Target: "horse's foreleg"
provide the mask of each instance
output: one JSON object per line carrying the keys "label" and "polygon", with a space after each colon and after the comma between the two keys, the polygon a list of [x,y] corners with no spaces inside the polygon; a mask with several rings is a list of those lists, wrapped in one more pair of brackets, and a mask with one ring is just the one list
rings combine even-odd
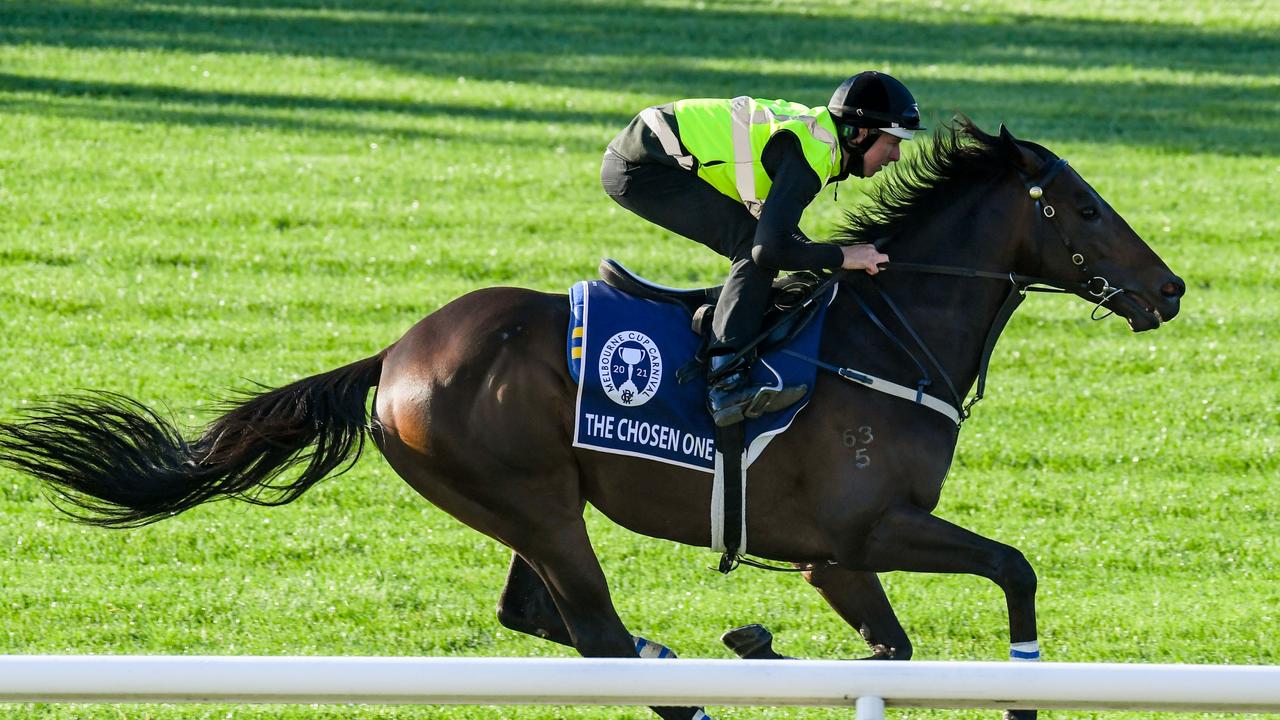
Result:
{"label": "horse's foreleg", "polygon": [[[527,560],[527,567],[535,571],[558,611],[571,645],[584,657],[640,657],[635,640],[625,628],[614,608],[603,572],[592,548],[583,522],[580,517],[576,523],[566,523],[555,529],[534,534],[531,547],[519,547],[520,556],[513,563],[513,573]],[[654,711],[665,720],[699,720],[707,717],[700,708],[683,707],[652,707]],[[526,589],[532,586],[526,581]]]}
{"label": "horse's foreleg", "polygon": [[888,600],[880,581],[874,572],[848,570],[836,565],[820,565],[804,573],[804,577],[848,624],[857,630],[871,648],[873,655],[866,659],[885,659],[908,660],[912,653],[911,644]]}
{"label": "horse's foreleg", "polygon": [[[887,511],[856,550],[837,560],[846,566],[874,572],[898,570],[937,573],[968,573],[988,578],[1001,587],[1006,597],[1010,628],[1011,658],[1021,660],[1039,658],[1035,612],[1036,575],[1030,564],[1018,549],[986,538],[914,507],[902,506]],[[1010,711],[1010,716],[1025,720],[1036,717],[1033,710]]]}
{"label": "horse's foreleg", "polygon": [[975,574],[990,579],[1005,591],[1010,623],[1010,642],[1016,645],[1035,642],[1037,638],[1035,612],[1036,575],[1030,564],[1018,549],[986,538],[916,508],[908,506],[889,510],[874,527],[860,550],[853,557],[841,559],[841,564],[873,572],[900,571]]}

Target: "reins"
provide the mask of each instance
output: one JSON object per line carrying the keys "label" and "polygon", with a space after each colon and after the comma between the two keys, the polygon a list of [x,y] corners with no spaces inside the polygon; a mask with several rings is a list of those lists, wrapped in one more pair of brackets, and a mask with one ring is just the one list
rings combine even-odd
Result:
{"label": "reins", "polygon": [[[1067,167],[1066,159],[1056,159],[1036,178],[1022,178],[1029,195],[1034,201],[1038,216],[1048,221],[1070,254],[1071,260],[1084,277],[1077,283],[1065,283],[1042,277],[961,267],[891,261],[881,266],[881,270],[969,278],[998,280],[1010,282],[1009,291],[993,319],[982,349],[974,396],[966,402],[960,395],[949,375],[898,306],[880,286],[875,275],[870,278],[872,286],[923,355],[937,370],[951,394],[951,404],[928,396],[923,391],[933,383],[928,369],[900,338],[895,335],[856,291],[851,293],[867,318],[911,359],[922,375],[916,385],[914,401],[944,413],[955,422],[957,430],[971,414],[973,406],[983,399],[990,360],[999,337],[1028,292],[1087,294],[1099,299],[1089,317],[1097,321],[1109,316],[1111,311],[1098,317],[1098,310],[1124,289],[1112,286],[1106,278],[1092,274],[1084,258],[1058,223],[1052,221],[1056,214],[1054,207],[1044,200],[1044,188]],[[786,353],[833,373],[845,380],[904,397],[909,389],[899,386],[887,391],[882,385],[893,385],[852,368],[838,366],[784,349]],[[740,564],[776,572],[801,572],[814,569],[821,563],[803,564],[797,567],[781,567],[736,555],[729,569]],[[799,305],[808,305],[851,271],[837,270],[829,275],[810,292]],[[739,355],[744,355],[759,344],[775,328],[771,328],[746,347]],[[786,321],[784,316],[774,327]]]}
{"label": "reins", "polygon": [[[957,428],[971,415],[973,406],[984,398],[986,381],[990,360],[999,337],[1016,310],[1025,299],[1027,292],[1038,292],[1067,294],[1075,291],[1070,286],[1046,278],[954,267],[890,262],[883,269],[918,273],[1010,281],[1010,289],[992,321],[981,353],[975,393],[967,402],[961,397],[948,375],[912,327],[906,317],[878,284],[874,285],[879,295],[892,310],[899,321],[938,370],[950,391],[959,415],[957,422]],[[1082,283],[1077,287],[1087,290],[1087,283]]]}
{"label": "reins", "polygon": [[[1076,293],[1088,294],[1098,299],[1090,317],[1096,321],[1111,315],[1111,310],[1099,317],[1098,310],[1124,289],[1112,286],[1106,278],[1092,274],[1084,258],[1058,223],[1052,221],[1057,211],[1044,199],[1044,190],[1067,166],[1066,159],[1055,159],[1035,178],[1022,177],[1030,198],[1034,200],[1037,216],[1043,217],[1054,230],[1070,254],[1071,260],[1084,277],[1077,283],[1065,283],[1042,277],[961,267],[915,263],[891,262],[882,265],[881,270],[1007,281],[1011,284],[1009,291],[993,319],[983,346],[974,396],[966,401],[961,395],[947,372],[899,307],[872,276],[872,286],[925,359],[935,368],[947,387],[955,413],[943,412],[960,427],[971,414],[973,406],[984,397],[989,364],[997,341],[1015,311],[1025,299],[1027,292]],[[855,291],[852,295],[869,320],[912,360],[921,374],[916,386],[915,402],[943,411],[925,396],[924,389],[933,386],[933,379],[926,365],[875,313],[865,300]],[[843,368],[811,358],[789,353],[847,380],[875,387],[877,379],[852,368]],[[832,274],[823,287],[834,278],[843,277],[847,271],[841,270]],[[906,388],[898,388],[897,395]]]}

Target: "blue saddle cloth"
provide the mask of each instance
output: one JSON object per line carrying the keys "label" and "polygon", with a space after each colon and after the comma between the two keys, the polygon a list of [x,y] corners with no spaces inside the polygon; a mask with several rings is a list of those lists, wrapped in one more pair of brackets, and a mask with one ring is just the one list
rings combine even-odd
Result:
{"label": "blue saddle cloth", "polygon": [[[702,341],[690,328],[691,317],[683,306],[633,297],[597,280],[577,283],[570,290],[571,319],[567,338],[568,369],[579,385],[573,445],[579,447],[645,458],[713,473],[715,465],[715,427],[705,405],[706,383],[702,376],[680,385],[675,378],[678,370],[692,360]],[[817,367],[776,349],[757,360],[751,374],[754,382],[778,385],[806,385],[810,392],[799,402],[787,408],[746,422],[744,469],[754,461],[772,438],[786,429],[811,398]],[[834,287],[812,320],[786,347],[811,358],[817,356],[823,318],[835,291]]]}

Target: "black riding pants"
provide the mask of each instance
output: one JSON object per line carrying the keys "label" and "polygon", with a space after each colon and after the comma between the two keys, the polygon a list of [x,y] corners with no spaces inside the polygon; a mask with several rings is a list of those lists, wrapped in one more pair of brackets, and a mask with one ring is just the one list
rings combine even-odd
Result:
{"label": "black riding pants", "polygon": [[762,318],[767,306],[771,283],[779,271],[758,266],[751,257],[758,221],[742,204],[718,191],[695,174],[676,167],[659,163],[633,163],[607,149],[602,163],[601,178],[604,189],[621,206],[666,229],[705,245],[732,262],[730,273],[720,296],[713,319],[712,354],[728,354],[738,351],[760,331]]}

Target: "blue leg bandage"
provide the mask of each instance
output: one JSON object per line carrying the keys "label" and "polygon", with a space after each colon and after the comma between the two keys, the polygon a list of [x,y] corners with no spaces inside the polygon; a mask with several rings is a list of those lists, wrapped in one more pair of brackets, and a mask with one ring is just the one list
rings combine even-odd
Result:
{"label": "blue leg bandage", "polygon": [[1029,642],[1011,643],[1010,658],[1013,661],[1036,661],[1040,660],[1040,652],[1037,640]]}

